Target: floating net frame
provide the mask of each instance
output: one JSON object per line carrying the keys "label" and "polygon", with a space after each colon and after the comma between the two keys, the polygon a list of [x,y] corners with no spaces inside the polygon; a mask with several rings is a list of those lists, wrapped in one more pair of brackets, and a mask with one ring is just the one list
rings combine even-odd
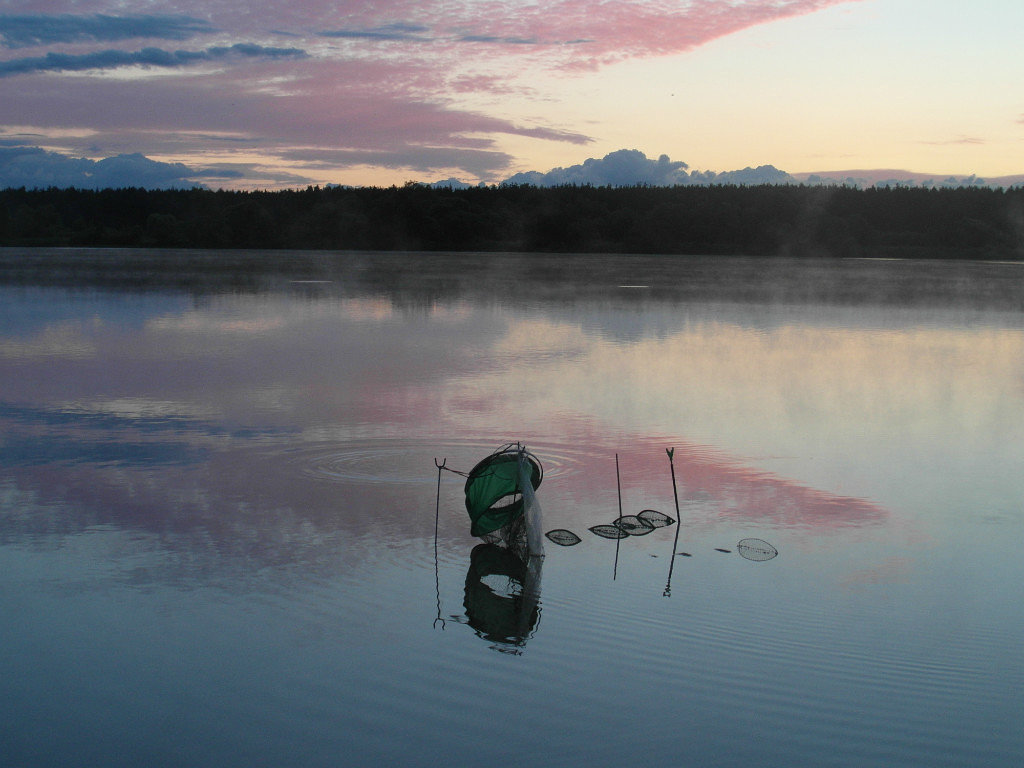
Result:
{"label": "floating net frame", "polygon": [[739,554],[746,559],[758,562],[762,562],[770,560],[778,556],[778,550],[771,544],[761,539],[755,538],[746,538],[737,543],[736,548]]}
{"label": "floating net frame", "polygon": [[545,536],[552,542],[561,546],[573,546],[581,543],[582,539],[573,532],[566,529],[555,529],[545,533]]}

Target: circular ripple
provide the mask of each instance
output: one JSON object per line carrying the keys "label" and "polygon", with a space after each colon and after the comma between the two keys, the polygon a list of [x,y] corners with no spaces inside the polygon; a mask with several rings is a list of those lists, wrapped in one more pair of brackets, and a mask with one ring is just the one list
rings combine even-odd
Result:
{"label": "circular ripple", "polygon": [[[449,469],[466,472],[486,455],[499,448],[501,444],[473,440],[432,443],[399,439],[383,439],[370,441],[326,442],[287,451],[286,461],[302,475],[327,481],[378,484],[422,484],[436,481],[437,473],[434,461],[445,462]],[[544,468],[545,478],[563,477],[577,473],[592,457],[585,452],[562,446],[531,444],[527,448],[538,457]]]}
{"label": "circular ripple", "polygon": [[396,441],[392,443],[345,443],[323,444],[293,452],[290,457],[290,463],[304,476],[328,481],[379,484],[418,484],[428,482],[436,477],[436,471],[431,458],[424,453],[422,447]]}

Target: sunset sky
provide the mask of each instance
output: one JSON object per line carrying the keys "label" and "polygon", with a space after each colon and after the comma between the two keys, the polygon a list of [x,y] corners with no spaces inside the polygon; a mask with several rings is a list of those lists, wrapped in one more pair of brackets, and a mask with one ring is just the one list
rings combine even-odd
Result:
{"label": "sunset sky", "polygon": [[1016,0],[681,0],[382,0],[370,3],[347,0],[94,0],[4,0],[0,8],[0,185],[57,185],[79,173],[142,185],[201,183],[211,187],[274,188],[320,184],[385,185],[456,178],[469,183],[502,181],[516,173],[572,166],[623,149],[638,150],[654,161],[664,154],[682,170],[723,172],[769,164],[792,174],[894,168],[937,176],[1001,177],[1024,174],[1024,62],[1018,37],[1024,28],[1024,3]]}

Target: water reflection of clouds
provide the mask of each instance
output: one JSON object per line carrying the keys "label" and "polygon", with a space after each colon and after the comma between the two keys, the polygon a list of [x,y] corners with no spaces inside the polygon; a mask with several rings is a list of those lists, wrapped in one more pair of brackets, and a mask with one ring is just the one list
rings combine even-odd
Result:
{"label": "water reflection of clouds", "polygon": [[339,301],[337,308],[340,315],[350,320],[378,322],[391,319],[394,314],[394,308],[391,300],[383,297],[371,298],[364,298],[360,297]]}
{"label": "water reflection of clouds", "polygon": [[241,420],[274,418],[311,426],[340,421],[412,418],[414,409],[431,410],[438,400],[423,403],[423,385],[470,368],[479,348],[504,333],[506,319],[492,313],[482,320],[461,305],[414,316],[396,310],[389,298],[374,297],[299,299],[288,295],[262,294],[206,298],[177,314],[160,314],[135,329],[110,324],[60,321],[52,327],[37,327],[35,338],[0,338],[0,362],[7,361],[5,396],[17,402],[73,396],[85,403],[95,399],[112,400],[111,383],[130,397],[180,403],[183,414],[208,413]]}
{"label": "water reflection of clouds", "polygon": [[[664,337],[643,339],[628,345],[608,344],[601,338],[586,338],[574,345],[575,357],[530,356],[529,335],[510,334],[503,343],[525,340],[518,353],[503,346],[509,358],[521,361],[520,376],[508,377],[505,368],[475,377],[471,389],[480,392],[505,392],[507,402],[545,402],[545,414],[594,414],[614,433],[679,436],[716,446],[735,456],[770,456],[766,466],[810,485],[845,492],[875,493],[883,479],[886,492],[906,492],[905,476],[933,461],[947,465],[952,475],[966,458],[963,444],[946,437],[966,432],[974,442],[1006,443],[1007,420],[1020,417],[1020,360],[1024,358],[1024,334],[991,327],[952,330],[925,328],[874,330],[785,326],[765,330],[718,322],[694,324]],[[1013,460],[1001,449],[986,452],[996,461]],[[1019,443],[1010,452],[1024,461]]]}
{"label": "water reflection of clouds", "polygon": [[[680,505],[680,521],[688,536],[731,535],[750,530],[785,530],[802,535],[821,535],[851,529],[882,526],[891,522],[891,512],[869,499],[828,492],[770,472],[715,449],[689,443],[675,443],[674,462]],[[586,452],[576,456],[566,447],[550,448],[542,442],[530,446],[545,462],[553,450],[558,458],[555,471],[547,473],[543,490],[546,525],[579,531],[617,517],[618,501],[615,454],[621,459],[621,493],[623,514],[634,514],[643,509],[655,509],[675,517],[674,500],[664,438],[619,434],[620,447],[596,438],[588,444]],[[583,468],[572,468],[573,463],[583,464]]]}
{"label": "water reflection of clouds", "polygon": [[401,317],[389,297],[321,297],[299,302],[287,295],[259,294],[232,297],[228,299],[221,297],[209,299],[186,311],[152,318],[147,322],[147,330],[154,332],[181,332],[207,334],[219,333],[260,334],[285,331],[296,326],[306,326],[312,323],[331,322],[341,319],[363,323],[378,323]]}
{"label": "water reflection of clouds", "polygon": [[24,360],[35,359],[85,359],[93,357],[97,354],[97,348],[95,344],[83,330],[81,321],[70,321],[35,329],[30,334],[22,338],[15,336],[0,339],[0,359]]}
{"label": "water reflection of clouds", "polygon": [[[562,454],[545,487],[560,524],[581,529],[611,516],[615,490],[595,466],[619,453],[654,457],[624,473],[625,488],[645,505],[671,512],[664,448],[677,445],[677,469],[696,502],[684,508],[684,522],[707,528],[743,523],[810,532],[890,524],[893,502],[926,496],[962,471],[969,450],[984,456],[994,476],[1024,459],[1015,431],[1021,412],[1022,333],[988,324],[948,328],[871,315],[837,321],[833,308],[764,310],[663,302],[651,297],[630,307],[596,302],[551,306],[462,300],[404,302],[386,294],[302,297],[287,294],[240,294],[180,302],[134,296],[131,324],[88,319],[103,297],[91,296],[76,320],[58,311],[52,324],[35,322],[29,335],[4,328],[0,351],[6,401],[1,411],[7,480],[79,510],[78,530],[97,523],[151,532],[210,555],[233,552],[253,563],[285,563],[332,552],[310,543],[341,536],[400,544],[425,533],[412,465],[430,469],[430,445],[461,444],[472,459],[506,439],[523,438],[533,449]],[[368,454],[356,442],[383,439],[391,466],[356,467]],[[99,307],[96,317],[116,317]]]}
{"label": "water reflection of clouds", "polygon": [[198,419],[189,405],[166,401],[155,401],[142,398],[125,398],[106,402],[51,407],[17,404],[0,401],[0,420],[26,428],[63,429],[69,433],[92,434],[106,433],[107,439],[114,441],[121,435],[138,433],[196,435],[215,438],[228,437],[252,437],[264,434],[282,434],[281,429],[232,426],[219,421]]}
{"label": "water reflection of clouds", "polygon": [[10,468],[31,465],[41,465],[85,463],[124,466],[151,466],[163,464],[199,463],[206,458],[205,451],[183,442],[162,441],[158,443],[133,441],[122,436],[115,442],[107,440],[68,439],[66,435],[56,438],[15,434],[6,436],[3,441],[5,465]]}
{"label": "water reflection of clouds", "polygon": [[524,319],[509,325],[507,331],[492,347],[493,352],[497,358],[513,359],[518,363],[530,364],[540,359],[547,359],[553,356],[571,359],[577,355],[592,349],[595,343],[593,337],[587,334],[582,327],[576,325],[557,323],[544,319]]}
{"label": "water reflection of clouds", "polygon": [[38,465],[83,465],[151,468],[162,465],[198,464],[207,460],[211,448],[230,440],[280,432],[260,429],[232,427],[219,422],[199,420],[182,415],[168,403],[138,403],[123,400],[113,402],[114,408],[40,407],[0,402],[0,424],[3,428],[3,466],[8,469]]}
{"label": "water reflection of clouds", "polygon": [[253,318],[222,317],[210,316],[200,312],[190,312],[186,314],[156,318],[148,322],[148,330],[155,333],[177,332],[206,334],[215,333],[246,334],[261,334],[282,329],[286,326],[285,318],[264,316]]}
{"label": "water reflection of clouds", "polygon": [[394,299],[388,296],[314,297],[299,301],[294,296],[274,294],[251,294],[238,296],[209,298],[184,311],[152,317],[146,323],[147,330],[153,332],[182,332],[208,334],[223,332],[260,334],[286,331],[298,326],[309,327],[342,320],[360,324],[403,323],[420,320],[424,314],[432,321],[466,322],[474,313],[464,302],[432,305],[427,313],[413,313],[396,305]]}
{"label": "water reflection of clouds", "polygon": [[132,581],[188,586],[204,582],[258,583],[266,569],[287,571],[298,567],[303,573],[355,573],[369,560],[387,560],[388,547],[426,533],[422,526],[379,520],[382,511],[408,508],[387,488],[344,492],[336,485],[303,481],[292,466],[283,471],[278,460],[243,462],[237,452],[210,450],[197,461],[185,463],[152,461],[143,453],[128,462],[109,462],[94,453],[95,462],[51,461],[5,467],[0,518],[0,542],[47,549],[64,547],[82,537],[104,533],[109,542],[114,534],[124,547],[110,553],[112,558],[136,560],[140,565],[129,575],[120,564],[98,563]]}
{"label": "water reflection of clouds", "polygon": [[[218,587],[232,591],[265,591],[268,571],[273,571],[279,583],[295,570],[305,579],[358,573],[361,565],[351,554],[353,545],[339,530],[314,524],[289,510],[279,510],[272,522],[241,507],[230,513],[214,495],[198,485],[191,489],[163,490],[164,499],[149,477],[110,474],[102,478],[71,477],[69,485],[76,491],[74,498],[62,498],[42,483],[69,478],[41,467],[36,475],[26,476],[33,489],[0,481],[0,543],[39,552],[60,552],[60,560],[49,564],[46,576],[55,591],[104,590],[114,583],[141,588],[168,587],[183,589]],[[138,499],[127,498],[124,491],[130,487],[140,495]]]}
{"label": "water reflection of clouds", "polygon": [[890,514],[877,504],[865,499],[834,494],[779,477],[726,457],[715,458],[701,450],[694,452],[683,446],[675,452],[685,491],[687,522],[699,526],[717,526],[724,523],[754,523],[787,529],[825,531],[838,528],[876,525],[887,520]]}
{"label": "water reflection of clouds", "polygon": [[0,328],[6,341],[34,337],[49,329],[64,327],[101,326],[140,329],[151,317],[183,312],[193,305],[192,299],[185,293],[177,292],[139,294],[94,290],[86,287],[70,290],[64,288],[16,287],[0,285]]}
{"label": "water reflection of clouds", "polygon": [[198,420],[211,421],[216,418],[216,414],[201,404],[183,401],[160,399],[145,397],[123,397],[107,400],[98,400],[73,405],[74,410],[81,412],[107,413],[120,418],[131,419],[187,419],[194,423]]}

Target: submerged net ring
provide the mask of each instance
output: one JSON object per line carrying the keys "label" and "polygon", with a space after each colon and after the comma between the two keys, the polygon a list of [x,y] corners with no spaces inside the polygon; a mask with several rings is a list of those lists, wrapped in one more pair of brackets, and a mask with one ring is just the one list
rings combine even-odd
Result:
{"label": "submerged net ring", "polygon": [[637,516],[644,524],[652,528],[657,528],[669,526],[675,523],[675,520],[669,516],[656,510],[650,509],[644,509]]}
{"label": "submerged net ring", "polygon": [[578,535],[566,529],[555,529],[545,533],[545,536],[552,542],[561,546],[573,546],[582,542]]}
{"label": "submerged net ring", "polygon": [[621,539],[626,538],[629,534],[618,526],[609,524],[590,526],[589,530],[596,535],[608,539]]}
{"label": "submerged net ring", "polygon": [[737,545],[737,550],[741,556],[748,560],[757,561],[764,561],[771,560],[779,554],[777,549],[769,543],[763,540],[755,538],[748,538],[740,541]]}
{"label": "submerged net ring", "polygon": [[654,527],[636,515],[627,515],[618,518],[611,524],[629,535],[634,536],[640,536],[648,534],[654,530]]}

